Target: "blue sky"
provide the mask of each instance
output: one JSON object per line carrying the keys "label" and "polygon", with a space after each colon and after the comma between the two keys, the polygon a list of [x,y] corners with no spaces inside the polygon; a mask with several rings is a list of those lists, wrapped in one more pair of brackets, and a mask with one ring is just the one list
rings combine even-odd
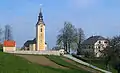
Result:
{"label": "blue sky", "polygon": [[56,37],[58,34],[59,30],[63,27],[64,21],[68,21],[70,22],[78,28],[83,28],[84,31],[86,35],[86,37],[88,37],[92,35],[97,35],[108,36],[110,37],[115,35],[119,35],[120,31],[120,0],[1,0],[0,3],[0,26],[4,28],[4,25],[9,24],[12,26],[14,40],[16,40],[18,48],[19,47],[21,47],[27,39],[28,40],[33,39],[35,36],[35,27],[37,20],[38,15],[40,7],[40,4],[43,4],[42,8],[43,10],[44,21],[46,25],[46,40],[49,46],[50,47],[51,47],[55,46],[56,42]]}

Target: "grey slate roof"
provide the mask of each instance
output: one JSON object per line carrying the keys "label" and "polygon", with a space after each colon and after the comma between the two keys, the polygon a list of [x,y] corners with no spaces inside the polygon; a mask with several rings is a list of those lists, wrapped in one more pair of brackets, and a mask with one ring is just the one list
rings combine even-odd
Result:
{"label": "grey slate roof", "polygon": [[[24,44],[25,47],[29,47],[29,44],[36,44],[36,38],[32,39],[34,40],[27,40]],[[46,41],[45,44],[47,44]]]}
{"label": "grey slate roof", "polygon": [[35,44],[36,43],[36,39],[32,39],[34,40],[29,40],[24,43],[24,46],[29,47],[29,44]]}
{"label": "grey slate roof", "polygon": [[106,40],[104,37],[100,36],[92,36],[90,37],[84,41],[83,40],[83,44],[95,44],[93,43],[97,42],[97,40]]}

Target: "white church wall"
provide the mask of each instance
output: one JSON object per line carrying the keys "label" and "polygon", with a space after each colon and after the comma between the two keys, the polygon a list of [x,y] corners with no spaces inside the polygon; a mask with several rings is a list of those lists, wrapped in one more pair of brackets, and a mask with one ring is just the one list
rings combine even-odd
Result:
{"label": "white church wall", "polygon": [[36,44],[30,44],[29,47],[30,51],[35,51],[36,47]]}

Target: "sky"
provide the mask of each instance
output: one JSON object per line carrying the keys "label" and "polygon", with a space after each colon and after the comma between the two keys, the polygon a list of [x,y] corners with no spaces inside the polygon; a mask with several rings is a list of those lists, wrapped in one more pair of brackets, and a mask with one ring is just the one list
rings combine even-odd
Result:
{"label": "sky", "polygon": [[[56,45],[56,37],[59,33],[59,30],[64,27],[63,26],[65,21],[71,22],[76,28],[82,28],[84,31],[86,38],[87,38],[93,35],[100,35],[106,37],[111,37],[116,35],[120,35],[120,0],[1,0],[0,3],[0,26],[4,31],[4,27],[6,24],[10,24],[12,28],[13,39],[17,42],[17,47],[22,47],[25,41],[26,42],[28,40],[33,40],[31,39],[35,38],[36,32],[35,33],[36,29],[35,26],[37,22],[38,16],[40,9],[41,6],[42,8],[43,15],[44,17],[44,21],[46,25],[46,42],[48,43],[48,47],[52,48],[53,47]],[[42,5],[42,6],[39,5],[43,4]]]}

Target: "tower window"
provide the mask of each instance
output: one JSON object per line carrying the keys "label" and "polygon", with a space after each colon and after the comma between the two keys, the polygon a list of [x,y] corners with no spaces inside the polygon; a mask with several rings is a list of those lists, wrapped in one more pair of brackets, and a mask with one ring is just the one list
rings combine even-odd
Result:
{"label": "tower window", "polygon": [[41,31],[42,33],[42,29],[41,27]]}

